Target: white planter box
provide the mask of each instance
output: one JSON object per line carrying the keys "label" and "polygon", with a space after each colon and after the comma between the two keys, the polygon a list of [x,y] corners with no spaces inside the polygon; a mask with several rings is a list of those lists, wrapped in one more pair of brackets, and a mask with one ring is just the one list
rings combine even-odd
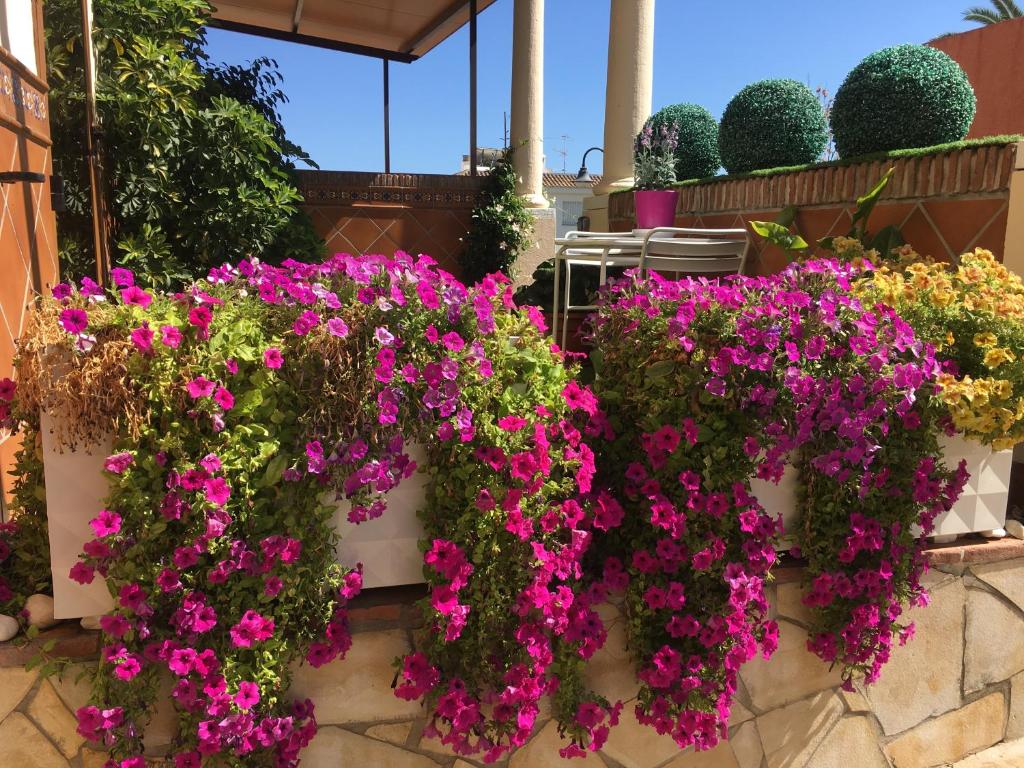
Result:
{"label": "white planter box", "polygon": [[795,544],[798,519],[796,499],[797,483],[797,471],[794,466],[787,464],[778,484],[756,478],[750,480],[751,492],[772,518],[782,516],[784,534],[774,548],[778,551],[787,551]]}
{"label": "white planter box", "polygon": [[[363,587],[370,588],[423,583],[423,556],[418,546],[425,533],[416,512],[424,506],[427,475],[419,470],[384,495],[388,507],[381,517],[357,524],[348,521],[347,516],[351,506],[347,500],[333,502],[336,506],[334,521],[341,538],[337,548],[338,561],[347,566],[363,565]],[[419,469],[425,466],[426,456],[423,446],[413,444],[408,453]]]}
{"label": "white planter box", "polygon": [[114,605],[103,577],[97,575],[91,584],[84,585],[71,580],[68,575],[72,566],[77,563],[84,544],[95,537],[89,523],[103,508],[103,501],[109,494],[108,484],[103,472],[103,463],[112,451],[112,436],[91,447],[79,445],[75,451],[61,450],[52,432],[55,420],[45,412],[41,416],[41,424],[47,515],[54,594],[54,617],[58,619],[79,618],[107,613]]}
{"label": "white planter box", "polygon": [[958,435],[953,437],[942,436],[939,440],[947,467],[954,469],[962,458],[967,461],[966,467],[970,476],[960,497],[951,510],[936,517],[933,537],[942,540],[953,540],[957,535],[976,532],[996,537],[1003,536],[1013,455],[1012,449],[993,451],[990,447]]}
{"label": "white planter box", "polygon": [[[953,437],[941,436],[939,440],[947,467],[954,469],[962,459],[966,460],[970,476],[960,497],[952,509],[936,517],[932,537],[941,542],[953,541],[961,534],[977,533],[996,538],[1003,536],[1013,455],[1013,450],[994,451],[989,447],[957,435]],[[782,515],[785,535],[775,549],[788,550],[795,542],[795,527],[798,522],[796,508],[796,488],[797,470],[788,464],[778,485],[759,479],[750,480],[752,493],[771,516]]]}

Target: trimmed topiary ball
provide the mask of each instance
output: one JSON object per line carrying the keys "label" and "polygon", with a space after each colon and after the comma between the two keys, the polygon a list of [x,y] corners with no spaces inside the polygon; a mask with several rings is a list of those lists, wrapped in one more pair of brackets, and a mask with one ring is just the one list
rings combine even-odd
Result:
{"label": "trimmed topiary ball", "polygon": [[784,79],[768,79],[745,86],[727,105],[719,128],[719,147],[723,165],[729,173],[741,173],[759,169],[806,164],[818,160],[828,141],[828,128],[821,103],[808,87],[794,80]]}
{"label": "trimmed topiary ball", "polygon": [[676,162],[675,168],[677,181],[698,178],[704,178],[716,174],[721,164],[718,146],[719,127],[717,122],[710,112],[702,106],[689,103],[681,103],[664,107],[649,118],[644,125],[652,127],[656,132],[663,125],[674,123],[678,132],[678,144],[675,152]]}
{"label": "trimmed topiary ball", "polygon": [[961,140],[967,133],[975,116],[976,100],[972,86],[960,65],[942,51],[923,45],[905,44],[884,49],[868,56],[850,72],[836,94],[831,114],[831,123],[839,155],[844,158],[888,150],[929,146]]}

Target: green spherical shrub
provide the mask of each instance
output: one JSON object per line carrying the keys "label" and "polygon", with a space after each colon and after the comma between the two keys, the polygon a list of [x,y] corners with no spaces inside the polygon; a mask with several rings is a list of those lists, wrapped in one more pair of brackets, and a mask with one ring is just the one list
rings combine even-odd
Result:
{"label": "green spherical shrub", "polygon": [[831,123],[839,155],[844,158],[888,150],[928,146],[960,140],[967,134],[975,115],[976,101],[972,86],[960,65],[942,51],[923,45],[905,44],[884,49],[868,56],[850,72],[836,94],[831,114]]}
{"label": "green spherical shrub", "polygon": [[828,141],[828,127],[821,103],[808,87],[794,80],[769,78],[744,87],[726,106],[719,129],[719,148],[723,165],[729,173],[741,173],[759,169],[806,164],[818,160]]}
{"label": "green spherical shrub", "polygon": [[[647,119],[645,127],[650,126],[656,132],[664,125],[674,124],[678,132],[678,143],[675,152],[676,161],[675,168],[677,181],[708,177],[716,174],[721,164],[718,146],[718,123],[710,112],[702,106],[687,102],[666,106]],[[638,147],[642,132],[637,138]]]}

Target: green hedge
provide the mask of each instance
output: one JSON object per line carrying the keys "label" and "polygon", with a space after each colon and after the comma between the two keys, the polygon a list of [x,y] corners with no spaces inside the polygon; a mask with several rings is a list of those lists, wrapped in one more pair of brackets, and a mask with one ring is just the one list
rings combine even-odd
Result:
{"label": "green hedge", "polygon": [[819,158],[828,141],[827,123],[819,100],[808,87],[794,80],[773,79],[760,81],[744,87],[727,105],[719,129],[719,146],[722,162],[729,173],[741,173],[763,168],[794,165],[812,162]]}
{"label": "green hedge", "polygon": [[868,56],[851,71],[836,94],[830,121],[840,157],[851,157],[873,152],[933,145],[960,140],[966,135],[974,118],[976,105],[973,88],[959,64],[943,52],[927,46],[906,44],[884,49]]}
{"label": "green hedge", "polygon": [[656,131],[663,125],[674,123],[678,131],[678,144],[675,152],[676,162],[676,178],[680,181],[710,176],[716,174],[721,164],[718,145],[719,135],[718,123],[710,112],[700,105],[689,103],[682,103],[666,106],[651,116],[645,125],[649,125]]}

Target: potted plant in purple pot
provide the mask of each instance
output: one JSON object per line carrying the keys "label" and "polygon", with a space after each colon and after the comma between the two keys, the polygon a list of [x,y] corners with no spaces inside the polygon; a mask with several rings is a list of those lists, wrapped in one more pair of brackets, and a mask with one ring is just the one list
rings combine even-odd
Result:
{"label": "potted plant in purple pot", "polygon": [[678,130],[674,124],[669,123],[655,127],[647,124],[637,138],[635,159],[634,190],[637,229],[644,229],[673,225],[678,197],[678,190],[672,187],[676,181],[675,166],[675,152],[678,141]]}

